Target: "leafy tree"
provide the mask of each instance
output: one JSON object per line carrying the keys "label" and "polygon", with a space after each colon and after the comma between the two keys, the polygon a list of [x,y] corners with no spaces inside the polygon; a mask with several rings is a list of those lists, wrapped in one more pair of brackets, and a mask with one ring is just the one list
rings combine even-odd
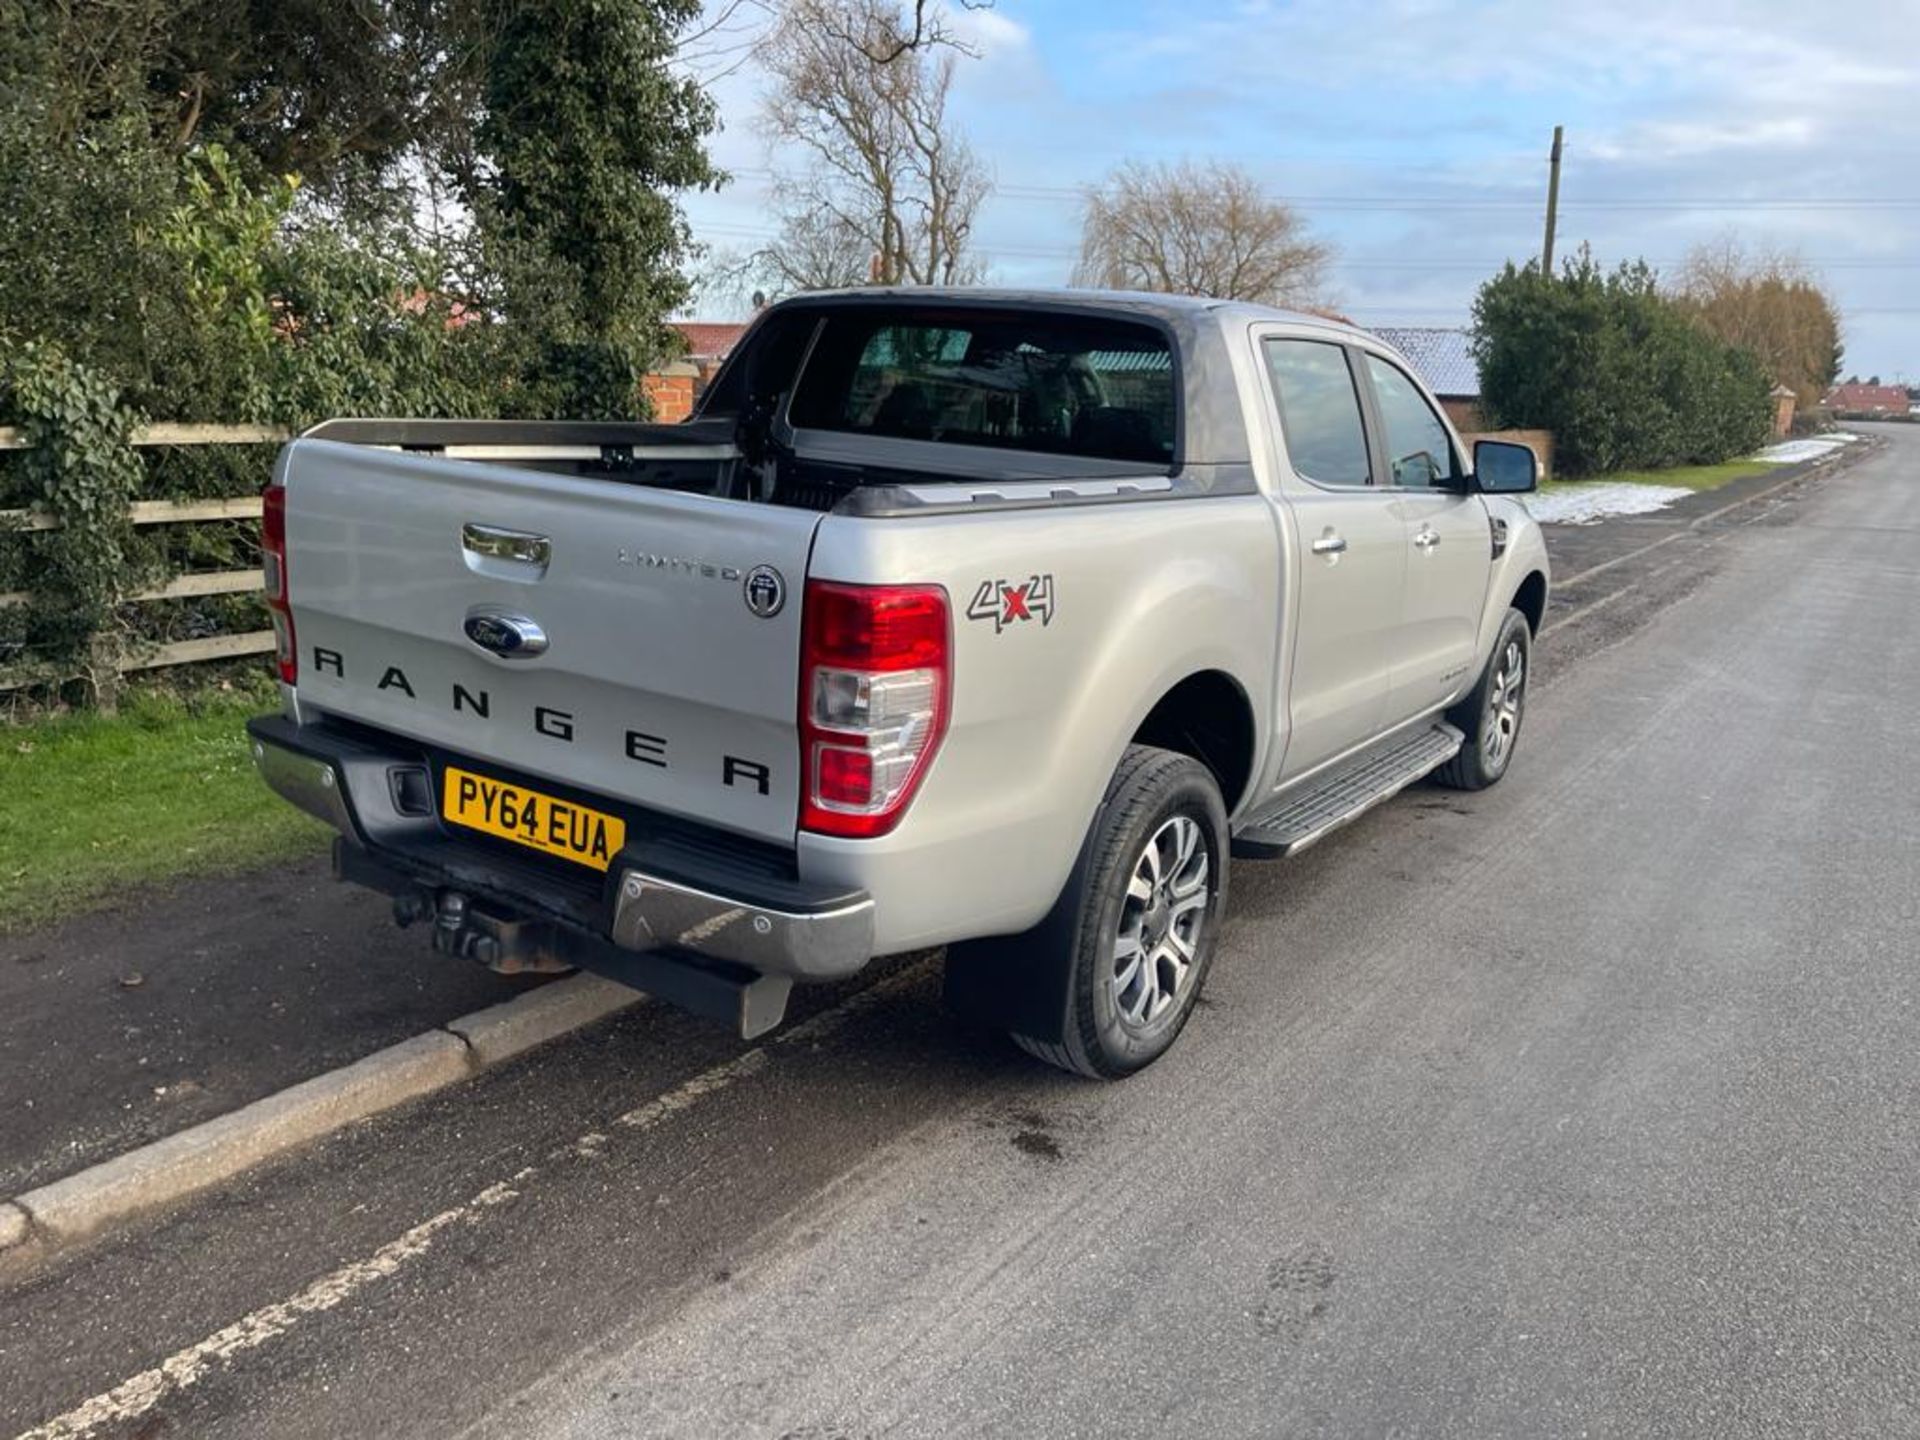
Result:
{"label": "leafy tree", "polygon": [[610,0],[487,0],[479,30],[479,61],[485,74],[484,109],[476,135],[477,160],[461,176],[461,190],[476,214],[488,289],[510,339],[520,385],[514,409],[555,414],[632,414],[642,373],[674,343],[662,322],[690,293],[682,268],[690,238],[670,192],[717,183],[702,144],[716,122],[712,101],[671,67],[677,33],[700,14],[699,0],[614,3]]}
{"label": "leafy tree", "polygon": [[1606,273],[1585,249],[1567,260],[1560,276],[1545,276],[1536,263],[1507,267],[1482,287],[1475,300],[1473,345],[1480,373],[1483,403],[1497,425],[1551,429],[1561,466],[1572,474],[1717,462],[1758,448],[1769,432],[1771,382],[1753,354],[1719,341],[1694,324],[1682,306],[1661,293],[1655,273],[1642,261]]}
{"label": "leafy tree", "polygon": [[[446,295],[463,314],[458,350],[495,350],[492,408],[503,414],[635,414],[638,376],[672,343],[661,319],[686,298],[687,239],[672,194],[716,181],[702,146],[715,121],[708,99],[673,68],[677,35],[699,15],[698,0],[117,0],[113,4],[0,0],[0,333],[58,340],[76,361],[96,360],[161,418],[217,419],[289,408],[231,370],[257,346],[233,354],[179,292],[182,227],[207,240],[241,218],[243,194],[267,202],[275,237],[255,237],[259,274],[305,292],[280,262],[325,256],[336,280],[349,261],[394,284],[360,308],[369,336],[383,345],[398,299]],[[284,338],[313,332],[275,291],[273,332]],[[241,262],[231,235],[224,258]]]}
{"label": "leafy tree", "polygon": [[428,0],[124,0],[0,0],[0,77],[29,85],[44,98],[46,136],[56,147],[76,143],[105,115],[132,119],[145,127],[154,146],[177,156],[198,145],[215,144],[270,173],[298,172],[313,189],[326,192],[387,173],[420,151],[437,152],[456,137],[469,119],[472,84],[448,25],[458,12]]}
{"label": "leafy tree", "polygon": [[1239,167],[1219,162],[1207,165],[1124,165],[1086,196],[1080,258],[1072,280],[1077,285],[1119,289],[1137,289],[1297,306],[1313,304],[1322,286],[1331,249],[1311,236],[1302,217],[1292,207],[1264,195],[1254,178]]}

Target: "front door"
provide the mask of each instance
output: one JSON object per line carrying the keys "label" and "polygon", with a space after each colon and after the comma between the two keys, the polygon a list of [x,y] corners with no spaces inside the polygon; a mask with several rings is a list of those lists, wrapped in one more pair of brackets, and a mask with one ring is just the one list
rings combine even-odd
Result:
{"label": "front door", "polygon": [[1407,569],[1388,720],[1393,725],[1436,708],[1469,686],[1477,657],[1478,635],[1490,572],[1491,535],[1484,501],[1460,492],[1461,463],[1446,426],[1414,381],[1392,362],[1369,353],[1365,359],[1390,486],[1399,498],[1396,508],[1406,529]]}
{"label": "front door", "polygon": [[1346,346],[1317,340],[1274,337],[1263,340],[1262,348],[1277,408],[1285,461],[1302,483],[1288,486],[1285,503],[1292,511],[1298,593],[1293,654],[1282,658],[1281,679],[1289,737],[1278,779],[1287,782],[1380,732],[1389,699],[1395,631],[1401,625],[1408,547],[1397,494],[1375,482],[1357,380]]}

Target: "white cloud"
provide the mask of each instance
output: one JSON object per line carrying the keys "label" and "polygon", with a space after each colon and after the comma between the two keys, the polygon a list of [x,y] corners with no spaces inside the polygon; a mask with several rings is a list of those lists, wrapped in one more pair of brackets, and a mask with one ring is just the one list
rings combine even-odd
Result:
{"label": "white cloud", "polygon": [[1820,127],[1808,116],[1792,116],[1758,121],[1750,124],[1693,120],[1648,122],[1632,126],[1589,147],[1597,159],[1613,162],[1626,162],[1650,156],[1665,159],[1700,156],[1728,150],[1756,149],[1761,150],[1804,149],[1821,137]]}
{"label": "white cloud", "polygon": [[957,7],[949,10],[946,19],[947,27],[984,61],[999,62],[1019,57],[1030,48],[1032,40],[1031,28],[996,8]]}

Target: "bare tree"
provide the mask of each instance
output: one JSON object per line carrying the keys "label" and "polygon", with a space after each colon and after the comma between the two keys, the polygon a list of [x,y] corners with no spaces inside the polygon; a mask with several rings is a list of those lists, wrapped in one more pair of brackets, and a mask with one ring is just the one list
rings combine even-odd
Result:
{"label": "bare tree", "polygon": [[[984,170],[946,115],[947,99],[959,57],[940,25],[917,6],[909,14],[894,0],[789,0],[761,58],[774,83],[763,121],[770,138],[805,152],[812,162],[803,173],[775,188],[781,235],[760,255],[762,278],[773,287],[788,290],[858,280],[911,285],[968,283],[980,272],[972,247],[974,221],[988,188]],[[860,256],[858,275],[848,275],[854,255]]]}
{"label": "bare tree", "polygon": [[[830,12],[826,17],[832,36],[841,43],[856,48],[871,64],[888,65],[912,52],[947,47],[971,55],[975,52],[951,27],[940,0],[914,0],[908,12],[881,29],[862,23],[837,25]],[[993,0],[960,0],[961,8],[968,10],[991,9]]]}
{"label": "bare tree", "polygon": [[1265,195],[1250,175],[1232,164],[1184,162],[1178,165],[1125,164],[1086,195],[1080,256],[1072,283],[1098,288],[1139,289],[1299,306],[1318,299],[1332,250],[1311,236],[1297,210]]}
{"label": "bare tree", "polygon": [[[795,202],[786,208],[778,238],[771,244],[749,251],[734,249],[714,254],[696,284],[705,300],[737,308],[758,292],[773,298],[809,290],[853,288],[871,282],[874,251],[867,236],[831,210]],[[783,183],[776,189],[791,196],[792,187]]]}
{"label": "bare tree", "polygon": [[1680,298],[1699,324],[1723,341],[1754,352],[1775,382],[1794,389],[1800,408],[1813,409],[1838,376],[1843,347],[1837,310],[1818,278],[1801,256],[1791,250],[1747,249],[1730,234],[1693,250],[1683,265],[1676,286]]}
{"label": "bare tree", "polygon": [[[729,75],[748,62],[780,22],[780,0],[712,0],[700,22],[684,33],[678,44],[678,58],[707,84]],[[942,0],[915,0],[897,24],[885,36],[860,34],[849,28],[836,28],[833,38],[854,46],[875,64],[890,64],[908,54],[945,47],[973,56],[972,46],[954,29]],[[995,0],[959,0],[960,9],[971,11],[991,9]]]}

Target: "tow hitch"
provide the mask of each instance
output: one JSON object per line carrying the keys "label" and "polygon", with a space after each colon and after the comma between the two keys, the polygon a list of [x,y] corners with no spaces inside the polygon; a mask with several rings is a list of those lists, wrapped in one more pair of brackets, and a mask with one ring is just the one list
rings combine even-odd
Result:
{"label": "tow hitch", "polygon": [[403,929],[431,914],[433,920],[432,945],[438,951],[480,963],[499,975],[566,974],[579,967],[561,956],[557,927],[549,922],[531,921],[494,913],[456,889],[445,889],[430,897],[424,893],[395,897],[394,920]]}
{"label": "tow hitch", "polygon": [[394,921],[403,928],[429,922],[434,950],[478,962],[501,974],[562,974],[577,968],[594,972],[691,1012],[731,1025],[743,1039],[752,1039],[777,1027],[783,1021],[793,982],[787,976],[762,974],[737,964],[703,958],[677,949],[633,950],[555,920],[520,917],[486,899],[452,887],[437,888],[355,844],[336,839],[333,865],[336,877],[392,896]]}

